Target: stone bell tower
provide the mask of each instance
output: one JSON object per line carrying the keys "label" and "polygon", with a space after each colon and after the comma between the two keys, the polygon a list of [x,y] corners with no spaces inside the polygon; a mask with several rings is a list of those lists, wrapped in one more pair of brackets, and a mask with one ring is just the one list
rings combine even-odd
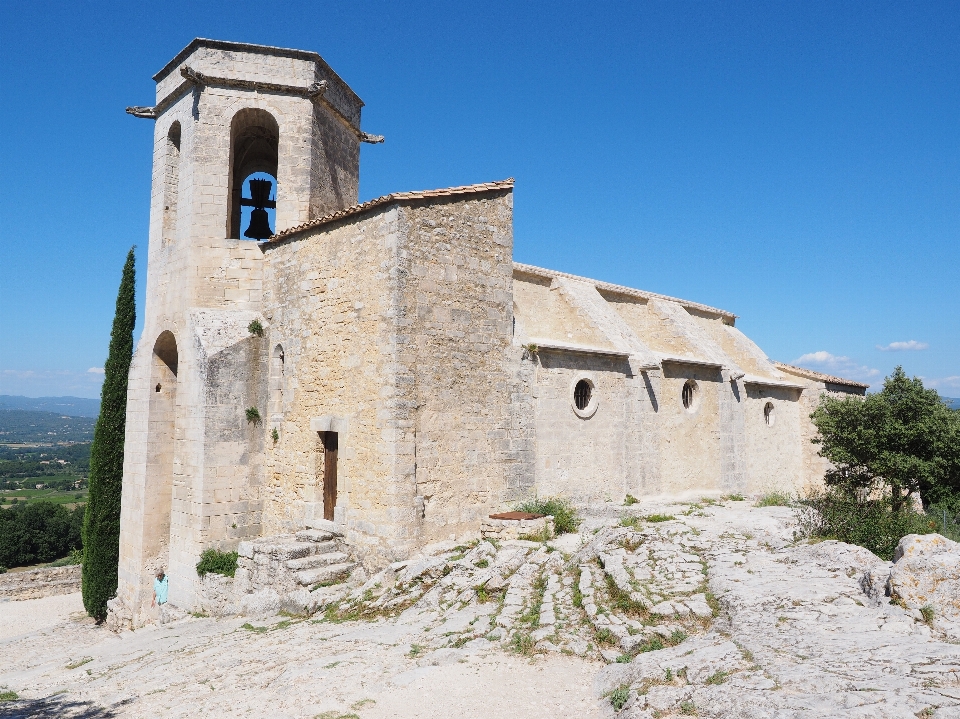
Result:
{"label": "stone bell tower", "polygon": [[[357,204],[360,143],[383,141],[360,130],[362,101],[317,53],[196,38],[156,74],[156,106],[126,108],[129,114],[155,121],[145,320],[131,370],[128,393],[118,598],[111,610],[137,622],[144,601],[149,604],[151,574],[162,565],[170,578],[170,601],[180,606],[192,605],[196,579],[194,565],[201,550],[213,546],[230,547],[243,538],[260,534],[263,433],[244,417],[244,407],[264,407],[265,379],[260,376],[266,350],[249,327],[253,320],[261,321],[263,255],[256,240]],[[253,228],[241,223],[244,207],[252,207]],[[260,181],[247,182],[255,172]]]}

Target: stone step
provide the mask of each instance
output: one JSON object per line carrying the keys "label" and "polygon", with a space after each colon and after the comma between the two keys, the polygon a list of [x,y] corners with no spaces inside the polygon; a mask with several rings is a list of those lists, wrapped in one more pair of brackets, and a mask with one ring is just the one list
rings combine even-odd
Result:
{"label": "stone step", "polygon": [[323,530],[315,529],[300,530],[296,534],[296,539],[299,541],[324,542],[333,539],[334,535],[331,533]]}
{"label": "stone step", "polygon": [[298,542],[293,542],[267,543],[260,545],[254,545],[253,549],[255,553],[265,553],[278,560],[291,560],[309,556],[315,553],[317,544],[311,541],[303,542]]}
{"label": "stone step", "polygon": [[289,560],[286,563],[287,568],[298,572],[304,570],[313,569],[318,567],[334,565],[345,562],[348,558],[348,555],[342,552],[331,551],[329,552],[321,553],[302,558]]}
{"label": "stone step", "polygon": [[331,565],[297,572],[295,576],[299,584],[307,586],[338,580],[346,577],[357,564],[346,562],[344,563]]}

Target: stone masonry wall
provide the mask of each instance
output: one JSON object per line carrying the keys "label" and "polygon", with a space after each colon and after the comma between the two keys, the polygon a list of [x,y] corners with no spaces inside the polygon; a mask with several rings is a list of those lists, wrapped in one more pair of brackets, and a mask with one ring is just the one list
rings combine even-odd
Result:
{"label": "stone masonry wall", "polygon": [[0,575],[0,601],[7,600],[24,600],[56,595],[80,592],[81,574],[81,564],[60,567],[50,567],[18,572],[10,572]]}
{"label": "stone masonry wall", "polygon": [[479,530],[480,519],[529,482],[535,457],[530,421],[511,407],[511,401],[524,391],[516,367],[521,350],[512,346],[513,307],[512,278],[512,192],[504,191],[404,207],[402,216],[407,242],[399,259],[404,278],[401,288],[402,306],[407,313],[399,328],[396,427],[415,472],[415,484],[396,484],[404,494],[398,498],[398,508],[422,509],[420,539],[425,542]]}
{"label": "stone masonry wall", "polygon": [[330,224],[281,245],[265,248],[267,286],[264,307],[270,356],[275,356],[282,347],[283,361],[275,360],[276,412],[263,432],[278,428],[278,442],[267,437],[265,454],[264,534],[290,533],[304,527],[309,510],[322,503],[323,457],[318,432],[310,428],[312,418],[337,417],[339,439],[337,505],[348,528],[348,540],[362,545],[390,541],[402,545],[413,540],[393,523],[393,502],[398,438],[391,424],[396,395],[396,324],[402,317],[395,290],[398,279],[395,256],[401,245],[399,208],[392,206],[343,223]]}

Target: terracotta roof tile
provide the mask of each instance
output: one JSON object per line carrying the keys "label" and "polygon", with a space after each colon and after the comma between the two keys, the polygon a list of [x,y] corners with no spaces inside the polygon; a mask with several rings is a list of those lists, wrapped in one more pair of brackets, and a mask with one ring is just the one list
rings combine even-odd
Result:
{"label": "terracotta roof tile", "polygon": [[429,190],[393,193],[364,202],[285,230],[274,235],[266,242],[260,245],[267,248],[272,244],[308,230],[316,228],[325,224],[358,214],[377,207],[391,203],[480,193],[508,189],[512,189],[514,185],[514,177],[500,181],[463,186]]}
{"label": "terracotta roof tile", "polygon": [[789,373],[827,383],[835,384],[854,387],[867,388],[871,385],[821,373],[808,369],[777,362],[774,362],[777,368]]}

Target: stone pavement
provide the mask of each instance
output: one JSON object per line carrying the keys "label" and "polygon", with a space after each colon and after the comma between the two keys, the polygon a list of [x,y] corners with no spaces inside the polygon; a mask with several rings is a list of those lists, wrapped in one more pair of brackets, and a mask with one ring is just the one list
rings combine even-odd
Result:
{"label": "stone pavement", "polygon": [[[947,640],[949,626],[909,605],[890,604],[880,580],[891,566],[862,549],[833,542],[794,542],[792,510],[708,500],[697,503],[642,502],[631,507],[597,507],[577,534],[545,544],[525,541],[438,545],[361,583],[360,578],[332,593],[327,607],[311,617],[271,617],[259,620],[186,617],[170,624],[116,635],[75,616],[0,638],[0,688],[16,691],[22,700],[0,704],[0,716],[138,716],[403,717],[610,717],[618,705],[622,719],[691,715],[735,718],[880,717],[960,717],[960,645]],[[939,572],[952,563],[938,558]]]}

